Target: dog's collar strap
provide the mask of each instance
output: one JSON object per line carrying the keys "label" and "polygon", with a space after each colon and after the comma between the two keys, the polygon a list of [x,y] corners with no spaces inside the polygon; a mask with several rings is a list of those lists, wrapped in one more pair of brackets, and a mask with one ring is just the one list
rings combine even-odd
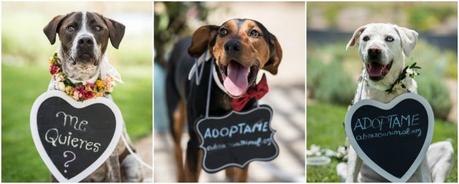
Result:
{"label": "dog's collar strap", "polygon": [[188,75],[188,80],[192,80],[193,76],[195,76],[195,83],[196,85],[200,85],[200,83],[202,76],[204,68],[204,63],[210,60],[211,60],[210,54],[209,51],[207,51],[199,57],[193,65]]}
{"label": "dog's collar strap", "polygon": [[396,87],[400,86],[401,87],[405,89],[407,89],[407,86],[402,82],[408,77],[413,78],[413,79],[418,75],[419,75],[418,69],[421,69],[421,67],[417,66],[415,61],[413,64],[409,65],[404,68],[399,76],[395,81],[390,87],[391,88],[384,90],[388,93],[392,93]]}
{"label": "dog's collar strap", "polygon": [[56,90],[62,91],[77,101],[81,101],[86,100],[97,97],[106,97],[111,94],[112,90],[115,85],[114,79],[108,75],[104,77],[100,76],[101,75],[96,75],[97,79],[92,82],[77,82],[73,81],[64,74],[61,67],[57,53],[54,53],[52,57],[50,57],[48,62],[50,66],[49,71],[52,76],[52,88]]}

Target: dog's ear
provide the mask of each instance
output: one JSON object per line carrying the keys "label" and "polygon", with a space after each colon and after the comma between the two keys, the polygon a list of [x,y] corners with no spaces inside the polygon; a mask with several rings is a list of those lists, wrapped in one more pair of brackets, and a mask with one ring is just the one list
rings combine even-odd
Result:
{"label": "dog's ear", "polygon": [[416,44],[418,36],[418,34],[416,31],[406,28],[395,25],[394,27],[400,38],[401,44],[401,46],[405,55],[408,56],[414,48]]}
{"label": "dog's ear", "polygon": [[356,29],[353,34],[351,38],[348,42],[346,46],[346,50],[348,50],[348,48],[354,46],[357,42],[360,37],[361,33],[365,30],[367,26],[365,25],[363,26],[362,26]]}
{"label": "dog's ear", "polygon": [[103,16],[99,15],[100,16],[102,17],[108,28],[110,41],[113,47],[117,49],[118,49],[121,41],[124,35],[125,31],[125,26],[122,24],[114,20],[107,18]]}
{"label": "dog's ear", "polygon": [[68,15],[59,15],[55,17],[44,27],[43,31],[46,36],[51,44],[53,45],[55,43],[56,39],[56,34],[57,34],[60,27],[61,23],[65,18]]}
{"label": "dog's ear", "polygon": [[212,45],[212,41],[214,40],[216,35],[219,28],[219,26],[213,25],[207,25],[199,28],[193,33],[192,37],[192,41],[190,47],[188,48],[188,52],[191,56],[195,57],[199,57],[200,56],[205,52],[207,48]]}
{"label": "dog's ear", "polygon": [[278,71],[278,68],[281,62],[282,58],[282,49],[277,39],[273,34],[269,33],[269,43],[272,49],[271,50],[272,52],[270,57],[268,61],[264,66],[263,69],[264,69],[270,72],[271,74],[276,75]]}

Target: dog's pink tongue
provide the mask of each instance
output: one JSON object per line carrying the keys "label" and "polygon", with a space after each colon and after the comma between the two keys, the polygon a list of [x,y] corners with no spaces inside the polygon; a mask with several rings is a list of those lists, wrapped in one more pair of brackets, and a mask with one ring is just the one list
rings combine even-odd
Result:
{"label": "dog's pink tongue", "polygon": [[367,65],[367,71],[370,76],[382,76],[383,71],[385,68],[385,66],[380,64],[374,63],[372,63]]}
{"label": "dog's pink tongue", "polygon": [[236,97],[240,96],[244,94],[248,88],[248,80],[249,68],[244,67],[241,65],[232,63],[228,65],[227,72],[227,76],[224,80],[223,84],[225,88],[232,96],[236,96]]}

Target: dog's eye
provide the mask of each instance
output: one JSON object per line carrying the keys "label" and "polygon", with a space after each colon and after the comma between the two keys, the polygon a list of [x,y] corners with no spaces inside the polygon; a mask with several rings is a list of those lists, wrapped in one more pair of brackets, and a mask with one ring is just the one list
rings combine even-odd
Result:
{"label": "dog's eye", "polygon": [[260,36],[260,34],[257,30],[253,29],[249,32],[249,36],[252,37],[254,37],[255,38]]}
{"label": "dog's eye", "polygon": [[371,40],[370,39],[370,37],[368,36],[364,36],[362,40],[365,41]]}
{"label": "dog's eye", "polygon": [[387,36],[385,39],[385,41],[389,42],[393,42],[394,40],[395,39],[391,36]]}
{"label": "dog's eye", "polygon": [[228,34],[228,30],[225,28],[220,28],[219,31],[219,35],[222,36],[222,37],[227,35]]}
{"label": "dog's eye", "polygon": [[101,32],[102,28],[101,26],[95,26],[95,28],[94,29],[99,32],[100,30]]}
{"label": "dog's eye", "polygon": [[70,25],[66,27],[66,30],[69,32],[74,32],[76,29],[74,25]]}

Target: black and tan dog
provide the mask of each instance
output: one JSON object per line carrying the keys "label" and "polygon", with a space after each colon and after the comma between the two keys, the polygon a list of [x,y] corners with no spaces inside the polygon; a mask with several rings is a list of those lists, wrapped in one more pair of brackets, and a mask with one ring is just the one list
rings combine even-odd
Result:
{"label": "black and tan dog", "polygon": [[[175,144],[175,153],[177,169],[177,181],[198,181],[201,169],[202,152],[199,148],[199,140],[194,128],[196,120],[204,116],[206,105],[209,77],[211,71],[211,61],[215,64],[218,75],[218,82],[222,84],[224,89],[219,88],[216,82],[212,81],[211,86],[209,116],[223,116],[234,110],[230,101],[243,97],[251,87],[255,86],[257,74],[261,68],[273,74],[277,74],[282,55],[282,50],[276,37],[272,34],[260,23],[254,20],[244,19],[233,19],[225,22],[221,26],[211,25],[203,26],[196,30],[191,38],[181,40],[174,47],[168,65],[166,84],[166,92],[169,118],[171,122],[171,131]],[[206,85],[197,85],[194,78],[188,80],[188,75],[196,59],[203,56],[210,56],[206,58],[209,62],[205,62],[200,83]],[[244,168],[230,168],[226,170],[228,181],[242,182],[247,180],[248,166]],[[187,145],[185,163],[183,163],[182,150],[180,144],[185,122],[188,122],[188,131],[190,138]],[[242,111],[252,108],[257,105],[257,100],[253,98],[243,107]]]}

